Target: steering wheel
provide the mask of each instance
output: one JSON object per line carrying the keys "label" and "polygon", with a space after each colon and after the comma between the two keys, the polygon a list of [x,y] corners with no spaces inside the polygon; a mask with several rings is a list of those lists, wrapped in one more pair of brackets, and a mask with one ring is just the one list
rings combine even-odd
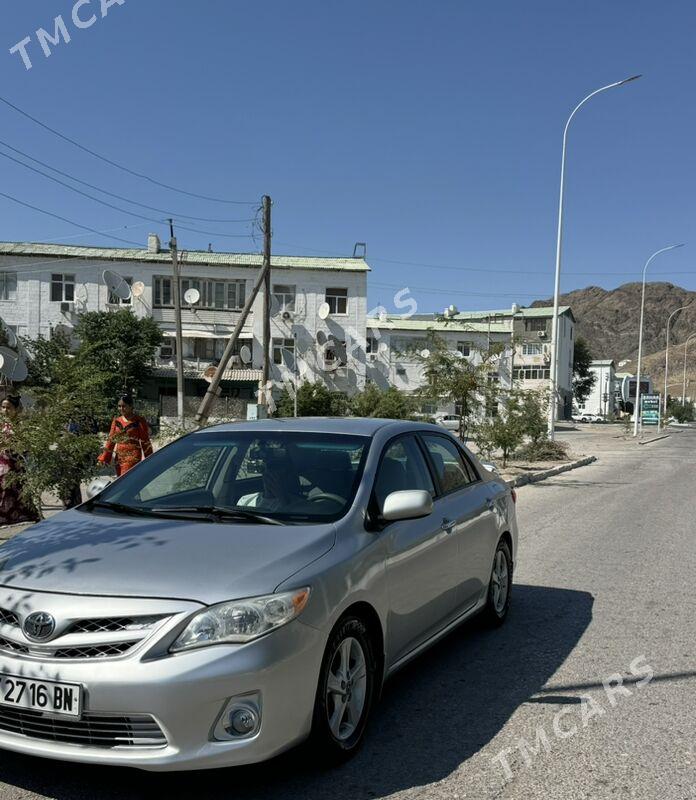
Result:
{"label": "steering wheel", "polygon": [[327,492],[322,492],[307,498],[310,502],[321,502],[319,501],[329,500],[344,506],[346,499],[336,494],[331,493]]}

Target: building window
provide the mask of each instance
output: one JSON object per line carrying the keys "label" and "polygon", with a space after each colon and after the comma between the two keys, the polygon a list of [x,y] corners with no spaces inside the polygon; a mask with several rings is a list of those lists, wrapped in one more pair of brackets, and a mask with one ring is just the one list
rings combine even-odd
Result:
{"label": "building window", "polygon": [[[123,299],[118,296],[110,291],[109,291],[107,303],[110,305],[131,305],[132,298]],[[124,277],[124,281],[131,287],[133,282],[133,277]]]}
{"label": "building window", "polygon": [[537,356],[543,354],[543,345],[538,343],[525,343],[522,347],[522,354],[528,356]]}
{"label": "building window", "polygon": [[62,302],[70,302],[74,301],[75,278],[74,274],[62,274],[54,273],[51,277],[51,301]]}
{"label": "building window", "polygon": [[347,314],[347,304],[348,290],[345,288],[326,288],[325,300],[329,307],[331,314]]}
{"label": "building window", "polygon": [[546,319],[542,318],[532,318],[524,320],[524,325],[525,331],[530,332],[535,332],[546,331]]}
{"label": "building window", "polygon": [[0,272],[0,300],[10,300],[15,301],[17,298],[17,273],[13,272]]}
{"label": "building window", "polygon": [[471,343],[467,341],[458,341],[456,347],[457,351],[463,356],[468,358],[471,354]]}
{"label": "building window", "polygon": [[273,363],[277,365],[287,365],[287,359],[290,358],[294,359],[294,355],[295,343],[293,338],[273,338],[272,343],[272,347]]}
{"label": "building window", "polygon": [[273,296],[276,303],[278,304],[280,312],[288,311],[295,312],[296,288],[294,285],[285,285],[277,284],[273,286]]}
{"label": "building window", "polygon": [[344,341],[341,341],[332,336],[330,343],[327,343],[324,350],[324,362],[326,367],[342,367],[346,366],[347,360],[346,345]]}
{"label": "building window", "polygon": [[513,379],[521,381],[528,380],[548,380],[550,376],[550,369],[548,368],[533,366],[535,367],[516,367],[513,372]]}
{"label": "building window", "polygon": [[366,354],[377,354],[379,351],[379,339],[371,334],[366,337]]}
{"label": "building window", "polygon": [[[240,310],[244,307],[246,299],[246,282],[242,280],[222,281],[189,278],[181,280],[181,301],[185,306],[184,295],[188,289],[196,289],[200,294],[200,299],[193,307],[221,310]],[[153,307],[173,307],[172,278],[160,276],[154,278],[154,288]]]}

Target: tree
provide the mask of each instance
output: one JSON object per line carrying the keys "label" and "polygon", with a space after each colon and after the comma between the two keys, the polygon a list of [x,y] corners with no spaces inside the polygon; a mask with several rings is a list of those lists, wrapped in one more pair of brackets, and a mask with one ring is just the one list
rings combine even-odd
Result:
{"label": "tree", "polygon": [[[348,398],[344,394],[330,391],[323,383],[306,381],[301,384],[297,392],[297,400],[298,416],[345,416],[348,406]],[[282,417],[292,417],[294,413],[294,400],[286,388],[284,388],[276,404],[275,416]]]}
{"label": "tree", "polygon": [[[88,369],[66,353],[60,353],[50,370],[60,375],[60,380],[43,380],[28,388],[24,395],[33,400],[33,406],[13,422],[11,433],[0,436],[0,446],[19,454],[27,467],[16,479],[20,482],[22,496],[37,508],[41,509],[41,497],[44,492],[52,491],[62,497],[67,496],[74,485],[87,481],[98,473],[99,468],[96,460],[102,446],[100,438],[96,434],[96,420],[104,411],[105,383],[109,376]],[[45,340],[38,345],[42,353],[47,348]]]}
{"label": "tree", "polygon": [[493,360],[500,354],[503,348],[503,344],[494,344],[487,353],[482,353],[480,361],[474,362],[462,356],[458,351],[449,349],[446,341],[435,333],[429,332],[426,348],[412,353],[422,365],[427,384],[417,392],[424,402],[439,403],[445,400],[454,404],[460,414],[460,425],[459,436],[463,437],[473,417],[484,402],[489,390],[489,377]]}
{"label": "tree", "polygon": [[496,417],[486,419],[477,424],[474,429],[474,439],[480,452],[490,459],[497,450],[502,452],[502,466],[505,467],[510,456],[523,441],[525,436],[525,411],[527,407],[527,400],[522,392],[513,389],[502,402],[500,411]]}
{"label": "tree", "polygon": [[107,386],[107,393],[112,397],[121,392],[135,389],[151,374],[156,348],[161,344],[162,334],[156,322],[149,317],[136,317],[130,309],[121,309],[114,312],[90,312],[80,315],[75,330],[75,337],[81,341],[75,357],[81,365],[100,373],[110,376]]}
{"label": "tree", "polygon": [[373,383],[369,383],[364,390],[353,397],[350,402],[350,410],[353,416],[393,419],[412,419],[414,411],[414,400],[395,387],[390,387],[385,390],[381,390]]}
{"label": "tree", "polygon": [[583,404],[591,392],[596,380],[596,375],[590,371],[590,367],[593,357],[588,342],[582,337],[577,337],[574,346],[573,371],[573,392],[576,400],[579,405]]}
{"label": "tree", "polygon": [[669,416],[673,416],[678,423],[693,422],[695,417],[693,404],[689,403],[682,403],[681,401],[669,398],[667,412]]}

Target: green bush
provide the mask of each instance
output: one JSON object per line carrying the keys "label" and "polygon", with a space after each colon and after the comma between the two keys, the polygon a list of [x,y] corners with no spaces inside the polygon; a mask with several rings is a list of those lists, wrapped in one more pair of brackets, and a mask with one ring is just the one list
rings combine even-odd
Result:
{"label": "green bush", "polygon": [[536,461],[561,461],[568,460],[569,456],[568,453],[569,447],[567,443],[558,441],[553,441],[546,439],[540,439],[535,442],[530,442],[517,450],[513,456],[513,460]]}

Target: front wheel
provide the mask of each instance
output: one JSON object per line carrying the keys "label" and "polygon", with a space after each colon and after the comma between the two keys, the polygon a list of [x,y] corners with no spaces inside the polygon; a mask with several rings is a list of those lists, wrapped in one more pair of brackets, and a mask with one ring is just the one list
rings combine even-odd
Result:
{"label": "front wheel", "polygon": [[502,625],[508,614],[511,598],[513,570],[510,548],[505,540],[501,540],[498,544],[494,557],[492,570],[489,585],[487,603],[484,612],[488,622],[495,626]]}
{"label": "front wheel", "polygon": [[376,693],[376,663],[373,647],[367,627],[362,620],[356,617],[349,617],[339,623],[329,639],[322,664],[315,705],[312,733],[314,744],[320,748],[330,762],[342,761],[354,754],[360,746]]}

